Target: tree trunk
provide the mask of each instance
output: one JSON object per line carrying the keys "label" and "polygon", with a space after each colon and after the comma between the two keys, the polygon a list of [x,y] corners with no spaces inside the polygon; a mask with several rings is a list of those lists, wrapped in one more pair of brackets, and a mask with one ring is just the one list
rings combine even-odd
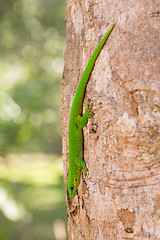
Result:
{"label": "tree trunk", "polygon": [[100,54],[97,60],[87,86],[83,107],[84,111],[88,103],[93,103],[94,117],[88,121],[87,125],[84,129],[84,157],[88,171],[87,176],[82,177],[77,196],[71,200],[67,195],[68,213],[68,230],[69,240],[84,240],[137,239],[160,239],[160,120],[160,61],[159,10],[158,1],[142,0],[137,1],[111,0],[103,1],[99,0],[74,1],[68,0],[66,11],[66,38],[65,63],[62,87],[62,120],[63,142],[64,180],[67,181],[68,163],[68,134],[69,116],[72,103],[79,81],[92,53],[113,22],[117,23]]}

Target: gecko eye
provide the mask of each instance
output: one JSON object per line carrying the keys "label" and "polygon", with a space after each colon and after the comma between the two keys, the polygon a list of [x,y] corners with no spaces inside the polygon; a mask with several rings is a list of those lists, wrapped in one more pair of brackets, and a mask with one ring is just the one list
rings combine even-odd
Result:
{"label": "gecko eye", "polygon": [[69,188],[72,190],[75,188],[73,186]]}
{"label": "gecko eye", "polygon": [[74,180],[77,182],[77,179]]}

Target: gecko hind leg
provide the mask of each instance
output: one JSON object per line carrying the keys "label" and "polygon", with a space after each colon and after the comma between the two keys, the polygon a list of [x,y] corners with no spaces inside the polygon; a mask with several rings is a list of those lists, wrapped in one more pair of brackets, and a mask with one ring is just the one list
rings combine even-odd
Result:
{"label": "gecko hind leg", "polygon": [[79,115],[76,117],[75,121],[78,126],[82,128],[86,126],[88,119],[88,118],[92,118],[93,116],[93,111],[92,113],[91,109],[93,105],[94,104],[89,105],[91,106],[87,105],[87,108],[85,112],[82,117]]}

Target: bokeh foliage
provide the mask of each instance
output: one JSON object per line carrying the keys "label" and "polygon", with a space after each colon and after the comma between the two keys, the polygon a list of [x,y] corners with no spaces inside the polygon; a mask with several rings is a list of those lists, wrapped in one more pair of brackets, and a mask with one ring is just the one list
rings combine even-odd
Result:
{"label": "bokeh foliage", "polygon": [[66,223],[66,216],[65,193],[62,166],[62,160],[55,155],[61,155],[61,120],[60,113],[61,91],[61,79],[63,68],[63,60],[65,37],[65,0],[0,0],[0,240],[47,240],[56,239],[53,233],[54,224],[58,218]]}
{"label": "bokeh foliage", "polygon": [[[0,164],[0,240],[10,240],[14,239],[21,240],[56,240],[53,227],[55,224],[57,219],[61,219],[65,229],[66,221],[66,215],[65,194],[63,177],[62,172],[62,160],[51,155],[37,154],[22,154],[18,159],[16,155],[11,155],[4,159],[5,161],[1,159]],[[60,231],[64,231],[63,227]],[[65,234],[66,236],[66,229]]]}
{"label": "bokeh foliage", "polygon": [[0,2],[0,31],[1,35],[0,40],[0,155],[5,155],[11,152],[37,152],[42,151],[48,153],[61,153],[61,138],[60,115],[60,98],[61,78],[63,67],[63,56],[65,36],[65,26],[64,22],[65,8],[65,0],[7,0]]}

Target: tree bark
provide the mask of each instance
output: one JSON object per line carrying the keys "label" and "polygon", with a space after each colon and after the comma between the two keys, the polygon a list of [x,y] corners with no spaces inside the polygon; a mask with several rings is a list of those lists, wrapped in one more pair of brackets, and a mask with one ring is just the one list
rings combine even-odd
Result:
{"label": "tree bark", "polygon": [[87,86],[83,109],[85,110],[88,103],[93,103],[94,117],[88,121],[87,127],[84,128],[84,157],[88,171],[87,177],[82,177],[77,196],[71,201],[67,195],[68,215],[68,230],[69,240],[94,239],[102,240],[119,239],[160,239],[160,111],[160,40],[159,24],[160,10],[159,1],[142,0],[136,1],[117,0],[113,1],[91,0],[68,0],[66,10],[66,37],[65,64],[62,85],[62,122],[63,144],[64,178],[66,184],[68,168],[68,134],[69,116],[72,103],[79,81],[92,53],[113,22],[117,23],[97,60]]}

